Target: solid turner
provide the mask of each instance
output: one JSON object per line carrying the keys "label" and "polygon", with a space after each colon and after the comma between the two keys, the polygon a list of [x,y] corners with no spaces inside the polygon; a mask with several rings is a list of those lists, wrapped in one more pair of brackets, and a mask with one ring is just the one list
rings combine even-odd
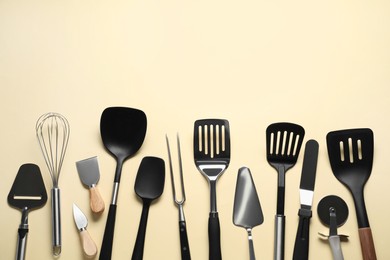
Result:
{"label": "solid turner", "polygon": [[372,130],[367,128],[351,129],[334,131],[327,134],[327,144],[329,159],[334,176],[349,189],[353,197],[358,222],[360,243],[364,260],[372,260],[377,259],[374,244],[364,200],[364,196],[363,192],[364,186],[371,174],[373,159],[373,153],[374,143]]}
{"label": "solid turner", "polygon": [[284,213],[285,195],[285,174],[287,170],[294,166],[297,160],[304,136],[305,132],[303,128],[299,125],[290,123],[275,123],[268,126],[266,130],[267,162],[277,170],[278,176],[277,205],[277,212],[275,218],[275,229],[274,252],[274,260],[280,260],[284,259],[285,217]]}
{"label": "solid turner", "polygon": [[194,125],[194,157],[195,163],[199,171],[205,176],[209,183],[210,191],[210,210],[208,226],[209,244],[209,260],[222,260],[220,240],[220,227],[216,199],[216,182],[218,179],[227,168],[230,161],[230,140],[229,123],[227,120],[217,119],[204,119],[202,120],[197,120]]}
{"label": "solid turner", "polygon": [[116,166],[112,196],[103,237],[99,260],[110,260],[112,255],[112,250],[114,235],[116,215],[120,181],[123,165],[126,160],[135,155],[142,145],[146,134],[147,126],[147,119],[145,113],[142,111],[137,109],[124,107],[108,107],[102,112],[100,123],[100,129],[102,141],[106,149],[116,160]]}

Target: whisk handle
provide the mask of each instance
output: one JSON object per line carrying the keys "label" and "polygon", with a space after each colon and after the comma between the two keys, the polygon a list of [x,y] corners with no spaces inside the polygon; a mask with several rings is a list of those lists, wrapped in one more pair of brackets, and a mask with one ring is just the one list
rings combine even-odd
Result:
{"label": "whisk handle", "polygon": [[53,187],[51,191],[52,201],[51,205],[52,207],[52,237],[53,255],[58,257],[61,253],[61,223],[60,202],[60,189],[57,187],[54,188]]}
{"label": "whisk handle", "polygon": [[115,204],[110,204],[107,220],[104,233],[101,249],[99,257],[99,260],[110,260],[111,258],[112,253],[112,249],[114,233],[115,222],[117,205]]}

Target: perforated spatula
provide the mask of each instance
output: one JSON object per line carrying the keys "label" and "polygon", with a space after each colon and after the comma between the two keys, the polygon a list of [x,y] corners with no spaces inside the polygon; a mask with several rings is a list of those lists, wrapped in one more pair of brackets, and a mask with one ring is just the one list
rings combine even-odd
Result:
{"label": "perforated spatula", "polygon": [[361,128],[359,129],[351,129],[334,131],[327,134],[327,144],[329,159],[334,176],[349,189],[353,197],[358,223],[360,243],[364,260],[373,260],[377,259],[371,230],[365,205],[363,192],[364,186],[371,174],[373,159],[374,140],[372,130],[367,128]]}
{"label": "perforated spatula", "polygon": [[274,252],[274,260],[284,260],[285,221],[284,209],[285,199],[285,174],[287,170],[294,166],[297,161],[299,153],[303,140],[305,132],[303,128],[299,125],[290,123],[275,123],[268,126],[266,130],[267,160],[271,166],[277,170],[278,176],[277,207],[277,212],[275,218],[275,229]]}
{"label": "perforated spatula", "polygon": [[210,210],[208,226],[209,244],[209,260],[221,260],[222,258],[220,240],[220,227],[219,218],[217,210],[216,189],[216,183],[218,179],[228,167],[230,160],[230,138],[229,123],[227,120],[219,119],[204,119],[200,120],[197,120],[194,125],[194,158],[197,168],[208,181],[210,189]]}
{"label": "perforated spatula", "polygon": [[47,202],[47,195],[46,191],[39,167],[34,164],[24,164],[20,167],[8,196],[8,201],[9,205],[22,211],[21,223],[18,230],[18,240],[16,256],[15,260],[21,260],[25,259],[27,236],[29,230],[28,221],[28,214],[30,210],[36,209],[41,207]]}

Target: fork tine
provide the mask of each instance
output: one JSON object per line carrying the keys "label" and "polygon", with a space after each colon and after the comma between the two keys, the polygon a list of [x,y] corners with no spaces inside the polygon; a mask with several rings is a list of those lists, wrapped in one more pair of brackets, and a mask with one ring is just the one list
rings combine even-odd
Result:
{"label": "fork tine", "polygon": [[184,202],[186,199],[184,186],[183,173],[182,159],[181,155],[180,140],[178,132],[177,135],[177,147],[178,151],[179,169],[180,178],[181,188],[182,198],[181,203],[185,203]]}

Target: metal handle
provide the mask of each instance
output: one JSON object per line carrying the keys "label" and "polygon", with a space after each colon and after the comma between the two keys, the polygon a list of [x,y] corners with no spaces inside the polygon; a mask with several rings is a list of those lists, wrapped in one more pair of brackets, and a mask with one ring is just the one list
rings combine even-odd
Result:
{"label": "metal handle", "polygon": [[26,224],[22,224],[19,226],[18,233],[17,249],[16,254],[16,260],[24,260],[25,258],[26,249],[27,241],[28,230],[28,225]]}
{"label": "metal handle", "polygon": [[340,237],[338,236],[332,236],[328,238],[330,245],[332,251],[333,257],[334,260],[344,260],[343,254],[341,248],[340,241]]}
{"label": "metal handle", "polygon": [[277,260],[284,260],[284,252],[285,232],[285,216],[283,215],[276,215],[275,218],[275,231],[274,250],[274,259]]}
{"label": "metal handle", "polygon": [[250,228],[247,229],[248,234],[249,248],[250,260],[255,260],[256,258],[255,259],[254,243],[253,245],[252,229]]}
{"label": "metal handle", "polygon": [[60,189],[58,188],[52,188],[51,192],[52,200],[52,205],[51,203],[52,209],[52,237],[53,255],[58,257],[61,253],[61,223],[60,202]]}

